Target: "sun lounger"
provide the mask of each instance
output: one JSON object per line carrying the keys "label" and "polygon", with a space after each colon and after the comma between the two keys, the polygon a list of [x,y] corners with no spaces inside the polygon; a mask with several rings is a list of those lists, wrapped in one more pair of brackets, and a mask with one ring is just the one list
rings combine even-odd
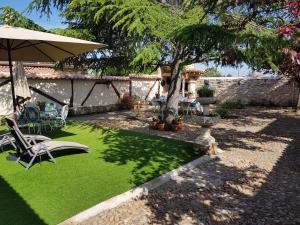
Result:
{"label": "sun lounger", "polygon": [[41,142],[36,144],[32,144],[27,140],[18,127],[14,119],[10,118],[6,118],[7,123],[10,129],[12,135],[16,141],[17,147],[20,151],[21,153],[17,160],[17,162],[19,162],[23,156],[27,155],[31,157],[31,159],[27,166],[26,165],[26,170],[28,170],[31,166],[36,158],[41,156],[47,154],[54,163],[56,162],[51,153],[53,151],[61,149],[77,149],[82,150],[86,152],[89,152],[89,148],[87,146],[77,143],[73,142],[55,141],[50,140],[44,141]]}
{"label": "sun lounger", "polygon": [[[5,133],[5,134],[0,135],[0,147],[2,151],[4,146],[10,145],[16,149],[17,149],[15,142],[15,140],[13,136],[9,133]],[[42,141],[51,140],[51,139],[45,136],[39,135],[24,135],[24,136],[30,143],[35,144],[38,142]]]}

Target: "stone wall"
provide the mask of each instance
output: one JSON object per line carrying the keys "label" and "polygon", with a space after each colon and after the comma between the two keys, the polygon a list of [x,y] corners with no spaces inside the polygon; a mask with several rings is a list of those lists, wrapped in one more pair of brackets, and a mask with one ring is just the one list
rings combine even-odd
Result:
{"label": "stone wall", "polygon": [[216,96],[219,103],[226,101],[240,101],[246,104],[258,105],[275,106],[290,106],[295,103],[296,97],[299,93],[299,88],[294,88],[293,82],[287,79],[281,78],[244,78],[223,77],[219,78],[201,78],[197,80],[197,87],[203,86],[204,80],[209,80],[210,86],[216,89]]}

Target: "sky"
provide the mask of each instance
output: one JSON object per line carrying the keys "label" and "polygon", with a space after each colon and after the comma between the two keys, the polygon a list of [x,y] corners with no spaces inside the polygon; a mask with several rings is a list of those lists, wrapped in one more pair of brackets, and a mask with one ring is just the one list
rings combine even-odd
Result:
{"label": "sky", "polygon": [[199,69],[204,70],[209,67],[213,67],[218,69],[218,70],[223,76],[227,76],[229,74],[233,76],[246,76],[250,73],[248,72],[252,72],[252,70],[245,64],[239,65],[238,67],[224,66],[217,66],[213,63],[209,63],[208,66],[205,62],[205,64],[202,64],[198,63],[197,65],[196,63],[196,68]]}
{"label": "sky", "polygon": [[[63,18],[59,16],[59,12],[54,8],[53,7],[51,17],[49,18],[46,16],[40,17],[40,14],[34,11],[29,14],[30,13],[25,13],[25,15],[39,25],[45,28],[45,29],[56,28],[63,28],[67,26],[63,23]],[[221,74],[225,76],[225,75],[230,74],[233,76],[245,76],[249,74],[250,70],[248,66],[244,64],[238,68],[232,67],[218,67],[217,68]],[[0,0],[0,7],[7,6],[7,5],[12,7],[18,11],[21,12],[25,11],[29,4],[32,0]],[[216,67],[216,66],[212,63],[208,65],[204,64],[196,64],[196,68],[204,70],[209,67]]]}
{"label": "sky", "polygon": [[[56,28],[61,28],[66,27],[66,25],[62,23],[64,19],[59,16],[59,12],[54,8],[53,7],[51,17],[49,18],[46,16],[40,17],[39,13],[33,11],[32,13],[25,13],[25,16],[29,18],[39,25],[45,28],[45,29]],[[6,6],[10,6],[14,8],[16,10],[20,12],[25,11],[29,4],[32,0],[0,0],[0,7]]]}

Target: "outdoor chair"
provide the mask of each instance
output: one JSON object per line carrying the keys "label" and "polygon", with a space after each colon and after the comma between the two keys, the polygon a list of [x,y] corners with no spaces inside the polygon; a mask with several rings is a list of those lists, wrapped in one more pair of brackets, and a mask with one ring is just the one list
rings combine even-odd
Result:
{"label": "outdoor chair", "polygon": [[188,104],[187,110],[187,114],[186,115],[190,114],[188,113],[190,112],[192,116],[192,112],[196,111],[197,112],[203,112],[203,108],[200,103],[195,100],[195,101],[192,102]]}
{"label": "outdoor chair", "polygon": [[59,126],[66,126],[66,121],[68,114],[69,110],[69,106],[68,105],[64,105],[61,110],[60,113],[60,115],[55,118],[56,122]]}
{"label": "outdoor chair", "polygon": [[154,98],[151,100],[151,105],[154,106],[154,112],[158,111],[159,113],[160,106],[160,102],[158,101]]}
{"label": "outdoor chair", "polygon": [[53,162],[56,163],[55,159],[54,158],[51,154],[52,151],[54,151],[62,149],[75,149],[84,150],[85,152],[89,152],[89,148],[87,146],[77,143],[73,142],[55,141],[50,140],[39,142],[41,143],[36,143],[32,144],[27,140],[18,127],[14,119],[6,117],[6,121],[13,137],[15,138],[17,147],[20,152],[16,161],[18,164],[22,157],[29,156],[31,159],[25,169],[28,170],[32,165],[36,158],[36,157],[40,157],[40,159],[42,155],[48,155]]}
{"label": "outdoor chair", "polygon": [[55,118],[58,114],[58,112],[56,104],[52,102],[47,102],[45,106],[45,114],[49,117]]}
{"label": "outdoor chair", "polygon": [[35,106],[26,106],[24,110],[24,121],[26,124],[28,128],[28,132],[31,133],[32,133],[31,130],[32,127],[34,133],[42,134],[41,133],[42,122],[39,108]]}
{"label": "outdoor chair", "polygon": [[[2,152],[4,146],[10,145],[15,149],[17,150],[14,137],[9,133],[5,133],[5,134],[0,135],[0,145]],[[30,143],[34,143],[34,144],[41,141],[51,140],[51,139],[45,136],[39,135],[24,135],[25,139]]]}

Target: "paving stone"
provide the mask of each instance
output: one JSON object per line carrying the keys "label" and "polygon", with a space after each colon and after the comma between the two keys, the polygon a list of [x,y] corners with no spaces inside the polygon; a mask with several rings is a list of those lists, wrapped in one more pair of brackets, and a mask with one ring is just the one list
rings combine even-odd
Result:
{"label": "paving stone", "polygon": [[[219,158],[205,163],[196,168],[185,173],[152,191],[148,195],[141,198],[126,202],[118,207],[103,212],[96,216],[81,223],[82,225],[109,224],[152,225],[156,224],[171,225],[175,224],[186,225],[219,225],[223,224],[238,225],[248,225],[300,224],[300,116],[285,110],[250,107],[236,112],[238,119],[221,120],[212,130],[213,135],[224,151]],[[193,129],[186,128],[184,138],[193,133]],[[178,133],[172,137],[177,137]]]}

